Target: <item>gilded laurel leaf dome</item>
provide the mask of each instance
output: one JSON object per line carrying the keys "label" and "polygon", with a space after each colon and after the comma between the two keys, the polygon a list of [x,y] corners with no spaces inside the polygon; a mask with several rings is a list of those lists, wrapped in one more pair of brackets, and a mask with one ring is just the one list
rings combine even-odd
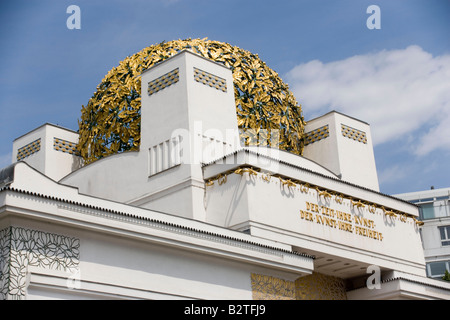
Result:
{"label": "gilded laurel leaf dome", "polygon": [[[271,143],[276,140],[278,148],[301,155],[303,150],[304,120],[300,106],[286,84],[281,79],[278,74],[267,66],[257,55],[230,44],[204,39],[187,39],[164,42],[150,46],[123,60],[104,77],[86,106],[82,106],[81,118],[78,122],[80,135],[78,149],[85,162],[89,163],[108,155],[126,151],[139,149],[140,141],[141,73],[152,66],[174,55],[182,50],[187,49],[227,66],[232,70],[236,105],[236,111],[241,138],[247,145]],[[267,135],[262,139],[257,137],[262,134]]]}

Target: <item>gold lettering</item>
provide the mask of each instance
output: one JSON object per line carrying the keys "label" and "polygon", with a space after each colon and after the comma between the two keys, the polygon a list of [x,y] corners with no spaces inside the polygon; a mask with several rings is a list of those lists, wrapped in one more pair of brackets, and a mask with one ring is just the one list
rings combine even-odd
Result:
{"label": "gold lettering", "polygon": [[326,207],[322,207],[322,214],[325,215],[332,217],[336,216],[335,215],[334,209],[331,209]]}
{"label": "gold lettering", "polygon": [[333,228],[336,228],[343,231],[353,233],[357,235],[381,241],[383,240],[382,234],[374,229],[375,225],[374,221],[363,217],[354,215],[344,212],[329,208],[325,206],[320,206],[317,204],[306,202],[306,210],[300,210],[300,218],[311,222],[316,221],[316,223]]}
{"label": "gold lettering", "polygon": [[312,213],[301,210],[300,211],[300,216],[301,218],[309,221],[313,221],[313,217]]}
{"label": "gold lettering", "polygon": [[336,211],[336,217],[340,220],[347,221],[345,222],[350,222],[350,223],[352,222],[351,215],[340,211]]}
{"label": "gold lettering", "polygon": [[346,222],[338,221],[339,229],[342,230],[353,233],[353,228],[351,224]]}
{"label": "gold lettering", "polygon": [[356,224],[366,227],[370,228],[374,228],[375,227],[374,222],[373,220],[370,220],[366,218],[362,217],[354,216],[354,220]]}
{"label": "gold lettering", "polygon": [[316,222],[323,225],[327,225],[331,227],[336,228],[336,220],[332,219],[328,217],[323,217],[319,215],[316,215]]}
{"label": "gold lettering", "polygon": [[321,216],[317,215],[316,216],[316,222],[320,224],[323,224],[323,221]]}
{"label": "gold lettering", "polygon": [[356,226],[355,227],[356,234],[374,239],[382,241],[383,238],[381,233],[377,232],[378,231],[371,230],[364,228]]}
{"label": "gold lettering", "polygon": [[317,204],[313,204],[308,202],[306,202],[306,207],[308,211],[310,211],[314,212],[319,213],[319,206]]}

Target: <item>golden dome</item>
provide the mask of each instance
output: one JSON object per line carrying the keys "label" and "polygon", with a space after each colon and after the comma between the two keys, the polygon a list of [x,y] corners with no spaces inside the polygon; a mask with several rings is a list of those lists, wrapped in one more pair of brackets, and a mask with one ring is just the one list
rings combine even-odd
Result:
{"label": "golden dome", "polygon": [[188,49],[214,61],[222,63],[232,70],[238,123],[241,133],[241,137],[247,145],[260,144],[255,138],[262,128],[267,135],[267,139],[258,139],[264,141],[270,141],[272,133],[278,132],[278,148],[301,155],[303,150],[304,120],[300,106],[289,89],[287,84],[255,54],[229,44],[205,39],[188,39],[165,42],[150,46],[123,60],[105,76],[86,106],[82,106],[82,113],[79,122],[79,140],[78,149],[85,162],[89,163],[108,155],[126,151],[139,149],[140,141],[141,73],[155,64],[174,55],[184,49]]}

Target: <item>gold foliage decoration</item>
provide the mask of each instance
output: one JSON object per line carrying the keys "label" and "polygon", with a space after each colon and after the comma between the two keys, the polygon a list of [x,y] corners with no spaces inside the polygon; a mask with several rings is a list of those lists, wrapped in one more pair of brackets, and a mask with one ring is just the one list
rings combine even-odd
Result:
{"label": "gold foliage decoration", "polygon": [[364,208],[365,207],[364,202],[363,204],[360,200],[356,201],[350,200],[352,205],[355,207],[362,208]]}
{"label": "gold foliage decoration", "polygon": [[277,178],[282,186],[286,186],[291,189],[296,189],[303,193],[308,193],[310,189],[315,189],[318,197],[322,197],[326,200],[327,198],[331,200],[334,196],[335,203],[343,204],[344,200],[349,200],[352,207],[361,210],[367,206],[367,210],[374,215],[378,208],[383,211],[384,215],[393,218],[398,218],[401,222],[406,222],[408,218],[411,218],[417,226],[421,226],[424,224],[422,221],[418,220],[412,215],[401,212],[395,212],[391,209],[387,209],[383,206],[380,206],[374,203],[363,201],[359,199],[355,199],[347,195],[328,190],[318,186],[314,186],[302,181],[294,180],[276,174],[272,174],[268,172],[261,171],[261,168],[247,167],[239,167],[239,168],[228,171],[218,175],[215,177],[205,181],[205,185],[209,187],[214,185],[214,181],[218,180],[219,185],[226,183],[228,174],[237,174],[242,176],[247,172],[249,177],[251,176],[260,176],[263,181],[272,182],[272,177]]}
{"label": "gold foliage decoration", "polygon": [[251,273],[251,278],[252,296],[253,300],[347,300],[347,297],[344,280],[343,279],[314,272],[313,274],[301,277],[293,281],[286,280],[271,276]]}
{"label": "gold foliage decoration", "polygon": [[325,198],[330,198],[331,200],[332,195],[333,194],[331,194],[326,190],[320,190],[320,189],[316,187],[316,189],[318,193],[319,197],[322,196]]}
{"label": "gold foliage decoration", "polygon": [[253,300],[295,300],[295,284],[293,281],[289,281],[274,277],[265,275],[251,273],[251,278],[252,296]]}
{"label": "gold foliage decoration", "polygon": [[108,155],[126,151],[139,149],[140,142],[141,72],[185,49],[190,50],[214,61],[223,64],[231,69],[233,76],[238,125],[242,132],[241,137],[246,144],[251,144],[253,140],[243,134],[252,130],[258,132],[261,128],[267,135],[276,134],[277,148],[301,155],[303,148],[304,120],[300,106],[286,84],[281,79],[278,74],[267,66],[257,55],[227,43],[204,39],[194,39],[176,40],[152,45],[125,59],[107,73],[86,105],[82,107],[79,123],[79,139],[78,150],[87,164]]}
{"label": "gold foliage decoration", "polygon": [[295,282],[296,292],[296,300],[347,300],[347,298],[344,280],[343,279],[314,272],[313,274],[303,277],[298,278]]}

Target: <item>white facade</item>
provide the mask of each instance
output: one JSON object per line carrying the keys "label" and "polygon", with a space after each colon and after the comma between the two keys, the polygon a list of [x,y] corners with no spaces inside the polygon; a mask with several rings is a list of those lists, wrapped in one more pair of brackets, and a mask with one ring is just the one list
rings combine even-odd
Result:
{"label": "white facade", "polygon": [[[183,52],[142,73],[142,113],[140,150],[106,157],[84,167],[74,154],[64,160],[53,157],[57,150],[47,146],[31,153],[0,172],[0,241],[2,252],[10,252],[0,262],[3,272],[0,278],[1,298],[156,299],[394,299],[402,298],[445,299],[450,298],[450,285],[426,277],[424,257],[419,232],[420,228],[418,207],[406,201],[379,193],[369,126],[363,122],[335,112],[308,122],[306,132],[311,141],[306,145],[304,158],[271,147],[240,147],[235,108],[232,73],[227,68],[188,51]],[[51,126],[45,126],[24,136],[14,144],[14,158],[23,146],[34,142],[41,135],[53,140],[65,130]],[[372,289],[366,280],[371,273],[379,289]],[[201,75],[215,77],[217,86],[202,80]],[[62,165],[57,173],[42,164]],[[65,141],[76,142],[77,136],[64,137]]]}
{"label": "white facade", "polygon": [[433,189],[395,195],[396,197],[409,201],[421,207],[420,218],[424,223],[421,229],[421,236],[423,244],[427,275],[430,277],[440,279],[445,275],[445,270],[450,271],[450,188]]}

